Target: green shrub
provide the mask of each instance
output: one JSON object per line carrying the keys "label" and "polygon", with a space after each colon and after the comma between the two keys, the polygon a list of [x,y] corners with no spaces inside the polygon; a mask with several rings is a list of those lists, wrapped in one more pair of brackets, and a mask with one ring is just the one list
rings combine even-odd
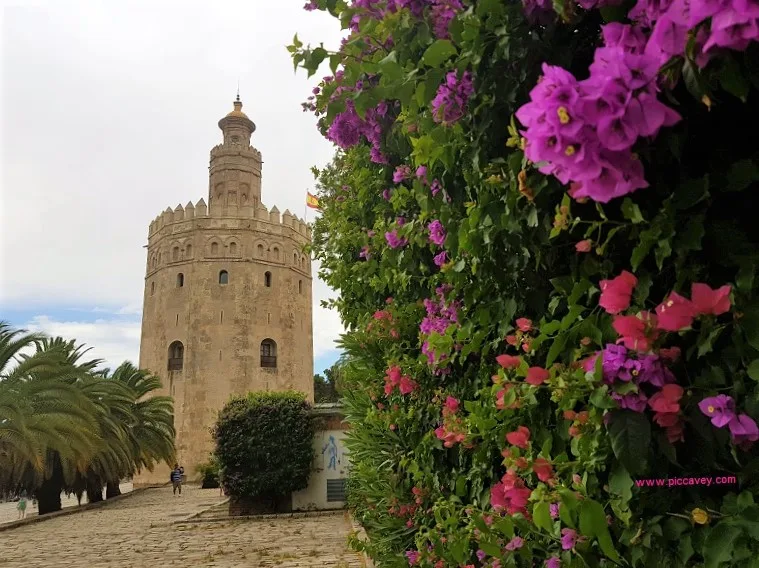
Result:
{"label": "green shrub", "polygon": [[213,431],[216,446],[215,450],[225,491],[233,498],[241,497],[274,501],[288,496],[291,492],[303,489],[307,487],[314,455],[313,442],[315,431],[311,408],[302,393],[291,392],[253,392],[244,397],[233,398],[221,411]]}
{"label": "green shrub", "polygon": [[212,454],[208,462],[200,464],[196,467],[196,471],[201,477],[202,488],[219,488],[220,484],[219,469],[219,463],[215,456]]}

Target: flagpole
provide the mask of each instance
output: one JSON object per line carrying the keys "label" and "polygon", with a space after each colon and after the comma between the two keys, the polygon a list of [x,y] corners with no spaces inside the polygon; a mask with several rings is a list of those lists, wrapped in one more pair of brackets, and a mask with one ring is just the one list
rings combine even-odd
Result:
{"label": "flagpole", "polygon": [[306,202],[304,208],[304,222],[306,222],[308,205],[308,190],[307,192],[307,197]]}

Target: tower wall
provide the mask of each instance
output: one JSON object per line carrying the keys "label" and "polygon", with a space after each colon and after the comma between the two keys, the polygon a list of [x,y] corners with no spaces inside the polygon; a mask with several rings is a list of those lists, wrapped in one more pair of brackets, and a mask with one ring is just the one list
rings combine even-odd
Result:
{"label": "tower wall", "polygon": [[[196,205],[166,210],[150,224],[148,244],[140,357],[140,367],[148,369],[163,379],[163,393],[174,397],[178,460],[191,480],[197,479],[196,466],[208,460],[214,445],[209,430],[215,422],[217,414],[231,396],[257,390],[277,391],[291,389],[303,391],[313,403],[312,263],[302,248],[310,241],[310,228],[288,212],[280,216],[276,206],[269,212],[264,206],[238,208],[232,217],[215,202],[209,213],[201,199]],[[137,486],[168,482],[168,466],[160,466],[153,472],[143,472],[133,480]],[[266,338],[276,342],[276,368],[262,367],[261,344]],[[176,341],[182,342],[182,369],[169,369],[177,363],[169,348]],[[228,284],[219,283],[221,270],[228,272]],[[266,272],[272,276],[268,287]]]}

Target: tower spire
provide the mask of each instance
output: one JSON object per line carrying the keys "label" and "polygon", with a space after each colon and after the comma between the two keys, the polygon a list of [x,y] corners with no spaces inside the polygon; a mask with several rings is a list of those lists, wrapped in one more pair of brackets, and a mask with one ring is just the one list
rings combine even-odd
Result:
{"label": "tower spire", "polygon": [[237,89],[236,102],[240,102],[240,96],[239,81],[239,77],[238,80]]}

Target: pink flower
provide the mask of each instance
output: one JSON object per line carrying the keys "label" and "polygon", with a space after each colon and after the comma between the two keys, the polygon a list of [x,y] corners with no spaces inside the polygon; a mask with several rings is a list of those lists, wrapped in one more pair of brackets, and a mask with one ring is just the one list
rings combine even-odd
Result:
{"label": "pink flower", "polygon": [[523,546],[524,542],[522,538],[517,536],[513,538],[506,544],[505,549],[509,551],[513,551],[519,549]]}
{"label": "pink flower", "polygon": [[445,402],[445,406],[450,412],[454,413],[458,410],[459,406],[459,401],[453,397],[449,396],[448,395]]}
{"label": "pink flower", "polygon": [[536,387],[546,381],[549,377],[549,373],[546,369],[539,367],[531,367],[528,369],[527,376],[525,382]]}
{"label": "pink flower", "polygon": [[408,376],[404,376],[400,378],[399,389],[402,395],[408,394],[412,392],[418,388],[418,384],[409,377]]}
{"label": "pink flower", "polygon": [[713,315],[717,316],[729,311],[731,306],[730,300],[731,286],[726,285],[714,290],[704,283],[693,283],[691,296],[694,307],[698,315]]}
{"label": "pink flower", "polygon": [[649,406],[656,412],[663,413],[676,413],[680,411],[679,401],[682,397],[684,391],[683,388],[675,384],[665,384],[661,390],[651,397],[648,401]]}
{"label": "pink flower", "polygon": [[663,348],[659,350],[659,354],[661,358],[674,362],[678,360],[681,354],[681,350],[678,346],[674,346],[670,348]]}
{"label": "pink flower", "polygon": [[629,349],[636,350],[640,352],[644,352],[649,350],[651,346],[651,342],[656,339],[657,332],[652,327],[656,325],[656,316],[647,312],[641,312],[638,316],[622,315],[615,316],[613,322],[613,327],[620,336],[617,343],[623,345]]}
{"label": "pink flower", "polygon": [[599,304],[602,307],[610,314],[617,314],[625,310],[629,307],[633,290],[637,284],[637,278],[632,274],[624,270],[620,275],[611,280],[602,280],[600,283],[601,294]]}
{"label": "pink flower", "polygon": [[569,528],[565,528],[561,530],[562,537],[561,540],[563,550],[571,550],[576,545],[578,538],[577,532],[574,530]]}
{"label": "pink flower", "polygon": [[576,252],[581,253],[586,253],[592,251],[592,240],[586,239],[575,244]]}
{"label": "pink flower", "polygon": [[696,309],[692,302],[674,292],[672,292],[666,301],[659,305],[655,310],[658,317],[657,327],[666,331],[679,331],[690,326],[696,314]]}
{"label": "pink flower", "polygon": [[561,563],[560,558],[556,556],[552,556],[552,557],[546,560],[545,563],[545,568],[561,568]]}
{"label": "pink flower", "polygon": [[553,472],[552,465],[546,458],[539,457],[534,461],[533,466],[533,471],[537,476],[540,481],[547,482],[553,478]]}
{"label": "pink flower", "polygon": [[511,334],[513,335],[507,335],[505,339],[505,340],[509,345],[516,346],[518,342],[517,343],[517,339],[516,335]]}
{"label": "pink flower", "polygon": [[527,449],[530,436],[530,431],[527,427],[523,426],[519,426],[517,431],[511,432],[506,434],[506,438],[509,443],[522,449]]}
{"label": "pink flower", "polygon": [[501,367],[505,369],[510,369],[515,368],[519,366],[521,362],[521,358],[517,356],[513,356],[505,354],[496,357],[496,360]]}
{"label": "pink flower", "polygon": [[516,325],[519,330],[523,332],[529,332],[532,328],[532,320],[525,318],[520,318],[516,320]]}

